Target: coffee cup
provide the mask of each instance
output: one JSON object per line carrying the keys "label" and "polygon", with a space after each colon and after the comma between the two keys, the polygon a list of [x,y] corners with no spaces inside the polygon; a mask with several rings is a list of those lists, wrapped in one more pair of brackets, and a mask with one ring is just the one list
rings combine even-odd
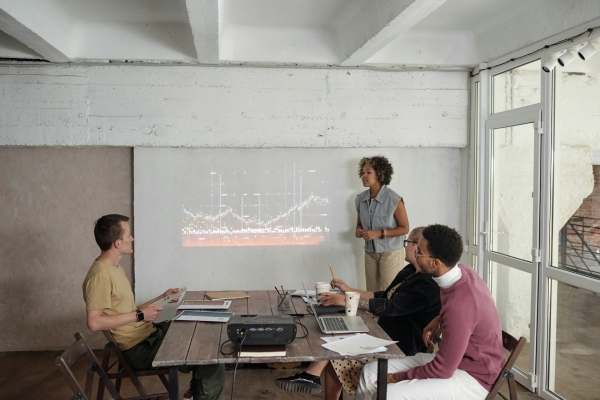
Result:
{"label": "coffee cup", "polygon": [[345,312],[346,316],[356,316],[360,297],[360,294],[356,292],[346,292],[345,295]]}
{"label": "coffee cup", "polygon": [[317,282],[315,285],[315,289],[317,301],[321,301],[321,293],[328,292],[330,291],[330,286],[329,282]]}

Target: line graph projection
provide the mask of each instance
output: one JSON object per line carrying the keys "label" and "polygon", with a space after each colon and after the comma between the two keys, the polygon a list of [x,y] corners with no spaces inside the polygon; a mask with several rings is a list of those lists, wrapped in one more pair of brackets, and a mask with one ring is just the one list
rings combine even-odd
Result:
{"label": "line graph projection", "polygon": [[182,207],[182,243],[183,247],[196,246],[264,246],[315,245],[327,240],[329,235],[328,218],[329,201],[326,182],[316,169],[304,168],[294,162],[265,170],[253,170],[231,171],[226,168],[210,166],[210,170],[198,175],[198,190],[188,197]]}

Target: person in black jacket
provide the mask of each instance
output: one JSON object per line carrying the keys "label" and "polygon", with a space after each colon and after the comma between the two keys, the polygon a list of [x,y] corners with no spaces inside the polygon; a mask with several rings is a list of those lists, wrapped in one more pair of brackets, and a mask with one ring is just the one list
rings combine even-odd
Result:
{"label": "person in black jacket", "polygon": [[[378,323],[383,329],[408,357],[426,351],[427,347],[422,338],[423,330],[433,318],[439,315],[441,307],[439,286],[428,276],[416,272],[414,252],[417,243],[421,237],[424,226],[412,230],[404,244],[405,250],[405,260],[410,263],[404,267],[385,291],[371,292],[351,288],[343,281],[339,279],[332,280],[331,285],[338,288],[343,292],[351,291],[360,293],[359,307],[372,313],[375,318],[379,318]],[[312,362],[306,370],[289,377],[275,379],[276,385],[286,391],[302,393],[317,393],[321,392],[320,373],[325,370],[326,390],[325,399],[337,400],[343,387],[349,394],[355,394],[362,367],[374,359],[362,360],[339,360]],[[321,303],[326,306],[345,305],[345,296],[326,292],[322,297]]]}

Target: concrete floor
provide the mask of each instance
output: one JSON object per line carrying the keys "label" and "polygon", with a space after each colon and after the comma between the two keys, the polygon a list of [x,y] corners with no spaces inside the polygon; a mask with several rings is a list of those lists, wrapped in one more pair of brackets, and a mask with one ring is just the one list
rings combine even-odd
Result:
{"label": "concrete floor", "polygon": [[[27,399],[62,400],[72,399],[73,394],[55,365],[53,360],[62,352],[56,351],[41,351],[37,352],[20,352],[0,353],[0,400]],[[323,399],[323,394],[313,395],[288,393],[277,388],[273,382],[275,378],[291,374],[294,370],[278,370],[256,365],[243,365],[237,370],[234,398],[238,400],[270,399],[275,400],[310,399]],[[157,377],[146,377],[141,380],[148,393],[155,393],[165,391],[164,387]],[[228,370],[226,385],[223,395],[223,399],[230,399],[233,371]],[[121,393],[125,396],[133,396],[138,395],[130,382],[124,381]],[[180,374],[180,397],[188,387],[190,375]],[[519,386],[519,399],[541,399]],[[82,362],[75,365],[76,375],[83,379],[86,367]],[[345,395],[344,400],[353,400],[354,396]],[[97,356],[101,357],[101,352],[97,351]],[[501,392],[506,393],[506,385]],[[107,393],[104,398],[109,398]]]}

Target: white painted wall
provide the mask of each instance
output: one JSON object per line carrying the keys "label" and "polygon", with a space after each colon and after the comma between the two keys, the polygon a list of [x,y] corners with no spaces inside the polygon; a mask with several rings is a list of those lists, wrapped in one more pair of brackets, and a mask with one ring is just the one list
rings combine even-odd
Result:
{"label": "white painted wall", "polygon": [[[390,187],[404,198],[411,228],[439,222],[460,229],[462,196],[461,149],[441,148],[368,148],[306,149],[291,148],[273,149],[192,149],[138,148],[134,154],[134,183],[136,299],[144,302],[171,287],[185,286],[191,290],[271,289],[274,285],[300,289],[302,281],[311,288],[315,282],[331,280],[328,264],[332,264],[335,274],[353,287],[365,288],[363,240],[354,237],[356,221],[355,198],[364,189],[358,176],[358,164],[361,158],[381,154],[387,156],[395,169]],[[257,203],[252,193],[261,194],[262,215],[273,215],[274,200],[268,195],[289,192],[287,207],[291,207],[292,199],[299,203],[311,194],[328,199],[328,205],[317,212],[326,213],[328,231],[323,242],[311,245],[271,246],[182,247],[183,204],[197,206],[193,211],[213,215],[231,208],[242,214],[239,201],[243,193],[231,181],[232,173],[243,174],[245,186],[253,188],[244,202],[248,210]],[[325,186],[303,185],[299,178],[284,185],[281,173],[285,164],[290,177],[292,166],[298,170],[312,169]],[[209,205],[210,193],[214,193],[214,208],[197,208],[198,204]],[[214,185],[205,178],[215,171]],[[256,215],[254,211],[247,211],[250,217]],[[289,221],[279,223],[287,227]],[[227,225],[228,230],[237,226]]]}
{"label": "white painted wall", "polygon": [[0,145],[51,146],[150,146],[183,147],[465,147],[467,143],[468,76],[466,72],[353,70],[220,67],[148,66],[120,65],[96,67],[83,66],[71,67],[0,67]]}

